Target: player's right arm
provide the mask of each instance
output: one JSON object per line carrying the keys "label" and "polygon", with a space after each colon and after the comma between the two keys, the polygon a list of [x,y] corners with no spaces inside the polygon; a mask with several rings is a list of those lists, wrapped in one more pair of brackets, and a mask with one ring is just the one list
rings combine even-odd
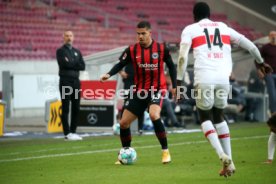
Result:
{"label": "player's right arm", "polygon": [[123,69],[123,67],[127,65],[129,61],[130,63],[131,61],[130,50],[129,46],[122,54],[119,59],[119,62],[111,68],[111,69],[108,73],[101,75],[100,80],[102,82],[103,82],[109,79],[111,76],[116,74]]}
{"label": "player's right arm", "polygon": [[179,53],[177,68],[177,80],[178,80],[182,81],[184,77],[185,72],[187,67],[188,61],[188,55],[190,48],[190,44],[185,43],[181,43]]}
{"label": "player's right arm", "polygon": [[183,81],[187,66],[188,62],[188,55],[192,42],[192,37],[190,32],[190,28],[188,25],[183,31],[181,37],[180,47],[178,60],[177,65],[177,88],[176,93],[175,95],[177,100],[180,100],[184,97],[180,94],[184,91],[180,90],[183,85]]}
{"label": "player's right arm", "polygon": [[191,35],[189,29],[189,27],[186,27],[183,31],[181,37],[180,47],[178,60],[177,65],[177,79],[178,83],[183,80],[185,72],[187,67],[188,61],[188,54],[191,46],[192,40]]}

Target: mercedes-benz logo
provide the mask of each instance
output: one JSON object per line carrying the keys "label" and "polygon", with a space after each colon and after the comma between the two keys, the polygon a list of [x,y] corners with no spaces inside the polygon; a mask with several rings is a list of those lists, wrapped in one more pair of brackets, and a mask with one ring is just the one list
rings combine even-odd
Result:
{"label": "mercedes-benz logo", "polygon": [[97,123],[98,119],[97,115],[94,113],[90,113],[89,115],[88,113],[87,119],[88,123],[93,125]]}

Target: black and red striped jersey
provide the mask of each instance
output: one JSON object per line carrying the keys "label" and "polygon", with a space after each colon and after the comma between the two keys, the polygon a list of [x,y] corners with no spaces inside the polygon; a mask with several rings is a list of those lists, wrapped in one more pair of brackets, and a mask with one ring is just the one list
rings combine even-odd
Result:
{"label": "black and red striped jersey", "polygon": [[152,44],[147,48],[141,47],[139,43],[129,46],[122,54],[119,59],[121,61],[113,67],[109,73],[111,75],[113,75],[122,69],[126,65],[131,62],[134,70],[134,85],[136,85],[136,90],[142,90],[140,89],[148,90],[152,88],[157,90],[161,90],[166,89],[166,82],[164,70],[164,62],[168,66],[173,87],[176,87],[176,70],[173,63],[170,53],[167,47],[163,44],[157,43],[159,42],[152,41]]}

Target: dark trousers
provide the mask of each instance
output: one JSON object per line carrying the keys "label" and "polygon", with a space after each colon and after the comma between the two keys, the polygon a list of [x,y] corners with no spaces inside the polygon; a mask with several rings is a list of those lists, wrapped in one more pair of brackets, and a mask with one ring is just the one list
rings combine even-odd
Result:
{"label": "dark trousers", "polygon": [[[78,121],[79,117],[80,99],[80,93],[79,91],[80,87],[80,83],[79,79],[67,79],[61,78],[60,81],[59,88],[61,96],[62,106],[62,113],[61,117],[63,128],[64,135],[66,135],[70,133],[75,133],[76,131]],[[71,104],[71,122],[69,127],[69,121],[68,119],[70,107],[70,102]]]}
{"label": "dark trousers", "polygon": [[175,113],[173,108],[173,104],[171,102],[168,98],[164,98],[166,99],[163,99],[163,103],[162,108],[166,111],[167,115],[166,119],[171,120],[172,125],[174,125],[178,124],[178,121]]}
{"label": "dark trousers", "polygon": [[276,112],[276,74],[270,74],[272,75],[267,75],[265,78],[267,89],[268,94],[269,98],[269,106],[271,113]]}

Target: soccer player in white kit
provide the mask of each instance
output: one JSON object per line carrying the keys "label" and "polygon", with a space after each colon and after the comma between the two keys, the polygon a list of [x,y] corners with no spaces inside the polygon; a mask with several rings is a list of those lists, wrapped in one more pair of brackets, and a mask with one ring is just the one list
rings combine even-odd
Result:
{"label": "soccer player in white kit", "polygon": [[[196,105],[199,113],[201,125],[203,132],[216,152],[223,165],[223,169],[220,171],[220,175],[225,177],[230,176],[236,171],[232,158],[230,138],[229,128],[223,117],[223,109],[226,108],[228,95],[230,90],[229,77],[232,71],[231,46],[231,42],[249,51],[251,55],[255,58],[256,64],[259,74],[263,76],[267,73],[271,72],[270,66],[264,63],[262,58],[256,46],[245,37],[222,22],[215,22],[210,20],[210,8],[205,2],[200,2],[195,4],[193,11],[195,23],[191,24],[184,28],[181,37],[179,56],[178,60],[177,73],[178,86],[181,85],[188,62],[188,53],[191,47],[192,48],[195,61],[194,64],[194,84],[196,92]],[[180,99],[179,93],[176,99]]]}

